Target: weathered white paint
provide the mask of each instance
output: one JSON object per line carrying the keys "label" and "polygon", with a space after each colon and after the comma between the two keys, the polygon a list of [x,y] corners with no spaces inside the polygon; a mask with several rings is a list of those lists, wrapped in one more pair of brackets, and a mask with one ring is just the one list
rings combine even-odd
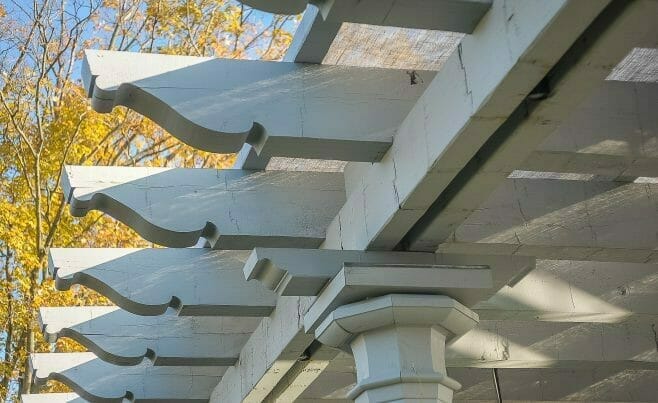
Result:
{"label": "weathered white paint", "polygon": [[107,362],[119,365],[137,365],[147,358],[156,366],[229,366],[235,363],[243,346],[259,322],[259,318],[213,317],[180,317],[172,315],[148,316],[139,316],[112,306],[88,306],[84,307],[55,307],[39,309],[39,322],[48,340],[53,342],[62,337],[68,337],[83,345],[97,356]]}
{"label": "weathered white paint", "polygon": [[246,282],[241,270],[248,256],[248,251],[215,251],[207,249],[157,249],[51,248],[49,255],[49,268],[55,279],[57,290],[67,290],[74,284],[80,284],[93,289],[104,295],[125,310],[140,315],[161,315],[170,307],[176,309],[181,316],[268,316],[276,304],[276,295],[257,282]]}
{"label": "weathered white paint", "polygon": [[[222,379],[227,381],[220,382],[213,391],[211,401],[260,403],[271,391],[281,378],[290,370],[314,339],[314,335],[299,331],[303,326],[303,316],[312,302],[312,297],[284,297],[278,299],[276,308],[268,318],[264,318],[259,326],[254,332],[240,354],[240,360],[233,367],[229,368]],[[250,365],[243,365],[246,361]]]}
{"label": "weathered white paint", "polygon": [[183,247],[194,246],[202,236],[216,249],[250,249],[257,246],[284,247],[316,247],[324,240],[326,228],[344,202],[343,177],[341,173],[228,170],[112,167],[67,166],[63,172],[62,185],[74,216],[83,216],[93,209],[107,213],[129,226],[147,240],[169,247]]}
{"label": "weathered white paint", "polygon": [[290,368],[267,396],[261,401],[264,403],[278,403],[297,402],[299,398],[318,378],[329,367],[339,354],[344,354],[340,350],[320,344],[313,352],[309,351],[309,355],[308,359],[298,361]]}
{"label": "weathered white paint", "polygon": [[395,131],[434,76],[434,72],[417,71],[417,80],[412,80],[408,72],[404,70],[225,59],[87,50],[83,75],[93,108],[100,112],[110,112],[114,106],[123,105],[153,120],[182,141],[201,150],[224,153],[237,152],[246,143],[254,147],[260,156],[300,157],[354,161],[378,161],[390,146]]}
{"label": "weathered white paint", "polygon": [[[649,45],[653,47],[658,46],[658,27],[655,23],[658,13],[658,3],[651,0],[643,0],[635,2],[611,4],[601,15],[565,56],[558,69],[551,72],[547,79],[547,89],[537,88],[537,93],[547,92],[547,98],[538,102],[528,101],[518,109],[510,119],[493,135],[499,144],[486,144],[476,161],[483,160],[469,168],[472,172],[466,177],[460,176],[456,184],[458,189],[443,194],[441,203],[434,205],[407,237],[409,248],[413,250],[435,250],[437,245],[447,239],[455,228],[474,212],[514,169],[518,167],[545,138],[566,122],[575,109],[596,92],[610,72],[634,47]],[[471,85],[475,89],[478,84],[474,81]]]}
{"label": "weathered white paint", "polygon": [[489,321],[481,320],[480,325],[450,345],[446,351],[446,366],[453,368],[560,368],[587,369],[631,369],[658,370],[658,351],[652,324],[648,323],[605,324],[599,323],[563,323],[515,321],[511,320]]}
{"label": "weathered white paint", "polygon": [[442,265],[490,267],[493,280],[493,288],[498,289],[518,276],[521,276],[534,268],[534,259],[530,257],[512,256],[489,256],[479,255],[475,256],[455,254],[436,254],[412,252],[387,252],[319,249],[262,248],[255,248],[245,263],[244,272],[246,280],[257,279],[268,288],[276,291],[281,295],[312,296],[318,295],[328,282],[333,278],[346,266],[366,264],[375,266],[379,264],[386,265],[421,266]]}
{"label": "weathered white paint", "polygon": [[70,387],[76,393],[85,399],[94,402],[122,402],[125,397],[130,401],[156,401],[169,402],[179,400],[194,402],[207,402],[213,388],[221,378],[226,368],[222,367],[153,367],[148,360],[138,366],[117,366],[104,362],[91,353],[35,353],[30,355],[30,370],[34,371],[35,383],[42,384],[49,380],[57,380]]}
{"label": "weathered white paint", "polygon": [[316,338],[323,343],[338,348],[349,349],[354,356],[358,384],[346,395],[358,403],[390,401],[408,401],[419,400],[443,402],[452,402],[453,393],[462,386],[447,375],[445,364],[445,344],[464,334],[477,325],[479,316],[453,299],[445,296],[411,295],[393,294],[341,306],[333,311],[315,330]]}

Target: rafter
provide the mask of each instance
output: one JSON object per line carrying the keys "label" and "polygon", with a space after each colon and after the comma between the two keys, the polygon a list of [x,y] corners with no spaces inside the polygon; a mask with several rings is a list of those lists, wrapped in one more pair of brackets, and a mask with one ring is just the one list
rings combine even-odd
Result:
{"label": "rafter", "polygon": [[276,305],[276,295],[256,282],[247,282],[241,272],[248,255],[246,251],[214,251],[207,249],[95,249],[91,248],[75,249],[51,248],[49,255],[49,267],[59,290],[67,290],[74,284],[84,285],[101,293],[125,310],[140,315],[161,315],[169,308],[173,308],[182,316],[250,316],[261,317],[269,315]]}
{"label": "rafter", "polygon": [[238,152],[245,143],[252,145],[261,157],[275,156],[346,160],[351,161],[378,161],[390,146],[396,129],[434,76],[434,72],[416,71],[414,81],[406,70],[315,65],[294,63],[238,60],[87,50],[83,77],[94,109],[100,112],[110,112],[114,106],[122,105],[147,116],[183,142],[202,150],[223,153]]}
{"label": "rafter", "polygon": [[62,337],[70,338],[80,343],[104,361],[118,365],[137,365],[147,358],[156,366],[226,366],[234,364],[244,344],[259,322],[259,318],[213,317],[182,317],[170,315],[150,316],[138,316],[116,307],[89,306],[85,307],[61,307],[39,308],[39,322],[49,341],[53,342]]}
{"label": "rafter", "polygon": [[74,216],[83,216],[91,210],[98,210],[108,214],[132,228],[147,240],[169,247],[193,247],[202,236],[216,249],[250,249],[257,246],[286,247],[316,247],[324,240],[326,228],[344,201],[343,175],[339,173],[227,170],[67,166],[63,174],[62,185]]}

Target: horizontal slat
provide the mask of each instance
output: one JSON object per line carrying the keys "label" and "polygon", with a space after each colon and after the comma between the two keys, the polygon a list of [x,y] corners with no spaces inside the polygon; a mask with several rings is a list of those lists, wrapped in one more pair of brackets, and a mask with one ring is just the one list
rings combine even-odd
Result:
{"label": "horizontal slat", "polygon": [[658,244],[655,230],[658,226],[658,184],[646,183],[641,184],[608,182],[528,179],[508,179],[480,206],[473,205],[477,200],[462,199],[454,204],[460,206],[459,210],[443,210],[443,217],[465,214],[465,210],[473,212],[455,231],[448,242],[490,244],[508,244],[513,248],[530,247],[548,247],[565,253],[567,258],[570,249],[584,248],[597,249],[603,254],[605,250],[628,249],[654,250]]}

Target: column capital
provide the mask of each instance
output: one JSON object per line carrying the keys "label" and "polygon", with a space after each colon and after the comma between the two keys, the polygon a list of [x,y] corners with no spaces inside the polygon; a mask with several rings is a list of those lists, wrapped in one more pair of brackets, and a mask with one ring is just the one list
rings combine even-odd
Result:
{"label": "column capital", "polygon": [[341,306],[328,315],[315,330],[315,336],[321,342],[327,345],[351,351],[355,360],[357,376],[357,384],[347,396],[359,403],[387,401],[406,402],[451,402],[454,391],[460,390],[461,384],[447,375],[445,364],[445,344],[466,333],[478,324],[478,315],[457,301],[447,296],[435,295],[391,294]]}
{"label": "column capital", "polygon": [[462,335],[477,326],[479,319],[477,314],[449,296],[436,295],[390,294],[379,297],[341,306],[328,315],[315,331],[316,339],[326,345],[342,349],[349,349],[349,343],[360,334],[367,331],[394,326],[417,327],[433,327],[443,334],[447,343]]}

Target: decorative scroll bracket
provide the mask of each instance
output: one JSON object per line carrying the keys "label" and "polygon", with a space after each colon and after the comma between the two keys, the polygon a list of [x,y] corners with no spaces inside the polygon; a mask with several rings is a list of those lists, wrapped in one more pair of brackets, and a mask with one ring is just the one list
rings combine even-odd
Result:
{"label": "decorative scroll bracket", "polygon": [[49,380],[56,380],[62,382],[83,398],[92,402],[109,402],[138,401],[143,400],[169,402],[173,401],[208,402],[211,392],[226,371],[226,367],[154,367],[147,361],[137,366],[117,366],[104,362],[91,353],[35,353],[30,355],[30,369],[34,374],[35,383],[39,385]]}
{"label": "decorative scroll bracket", "polygon": [[250,144],[261,157],[266,159],[272,156],[372,162],[379,161],[390,146],[395,132],[434,76],[436,72],[414,71],[415,80],[411,80],[408,71],[388,69],[207,58],[91,50],[86,50],[82,75],[93,107],[98,112],[109,112],[116,105],[125,106],[147,116],[182,141],[198,149],[221,153],[237,153],[245,143]]}
{"label": "decorative scroll bracket", "polygon": [[345,201],[344,182],[342,173],[190,169],[66,166],[63,173],[62,186],[74,216],[82,216],[95,209],[106,213],[129,226],[147,240],[168,247],[193,247],[201,237],[206,238],[212,247],[219,249],[251,249],[258,246],[311,248],[319,246],[324,239],[327,228]]}
{"label": "decorative scroll bracket", "polygon": [[261,317],[268,316],[276,305],[276,295],[258,283],[245,281],[241,271],[248,256],[246,251],[214,251],[206,249],[135,249],[51,248],[49,254],[49,269],[53,275],[57,289],[66,291],[74,284],[80,284],[97,291],[122,308],[135,314],[151,316],[164,314],[168,308],[175,308],[180,316],[250,316]]}
{"label": "decorative scroll bracket", "polygon": [[117,365],[138,365],[146,358],[150,359],[155,366],[230,366],[236,362],[243,346],[260,321],[260,318],[210,317],[181,317],[170,315],[150,316],[139,316],[112,306],[88,306],[84,307],[59,307],[39,308],[39,322],[48,340],[54,342],[61,337],[68,337],[80,343],[104,361]]}

